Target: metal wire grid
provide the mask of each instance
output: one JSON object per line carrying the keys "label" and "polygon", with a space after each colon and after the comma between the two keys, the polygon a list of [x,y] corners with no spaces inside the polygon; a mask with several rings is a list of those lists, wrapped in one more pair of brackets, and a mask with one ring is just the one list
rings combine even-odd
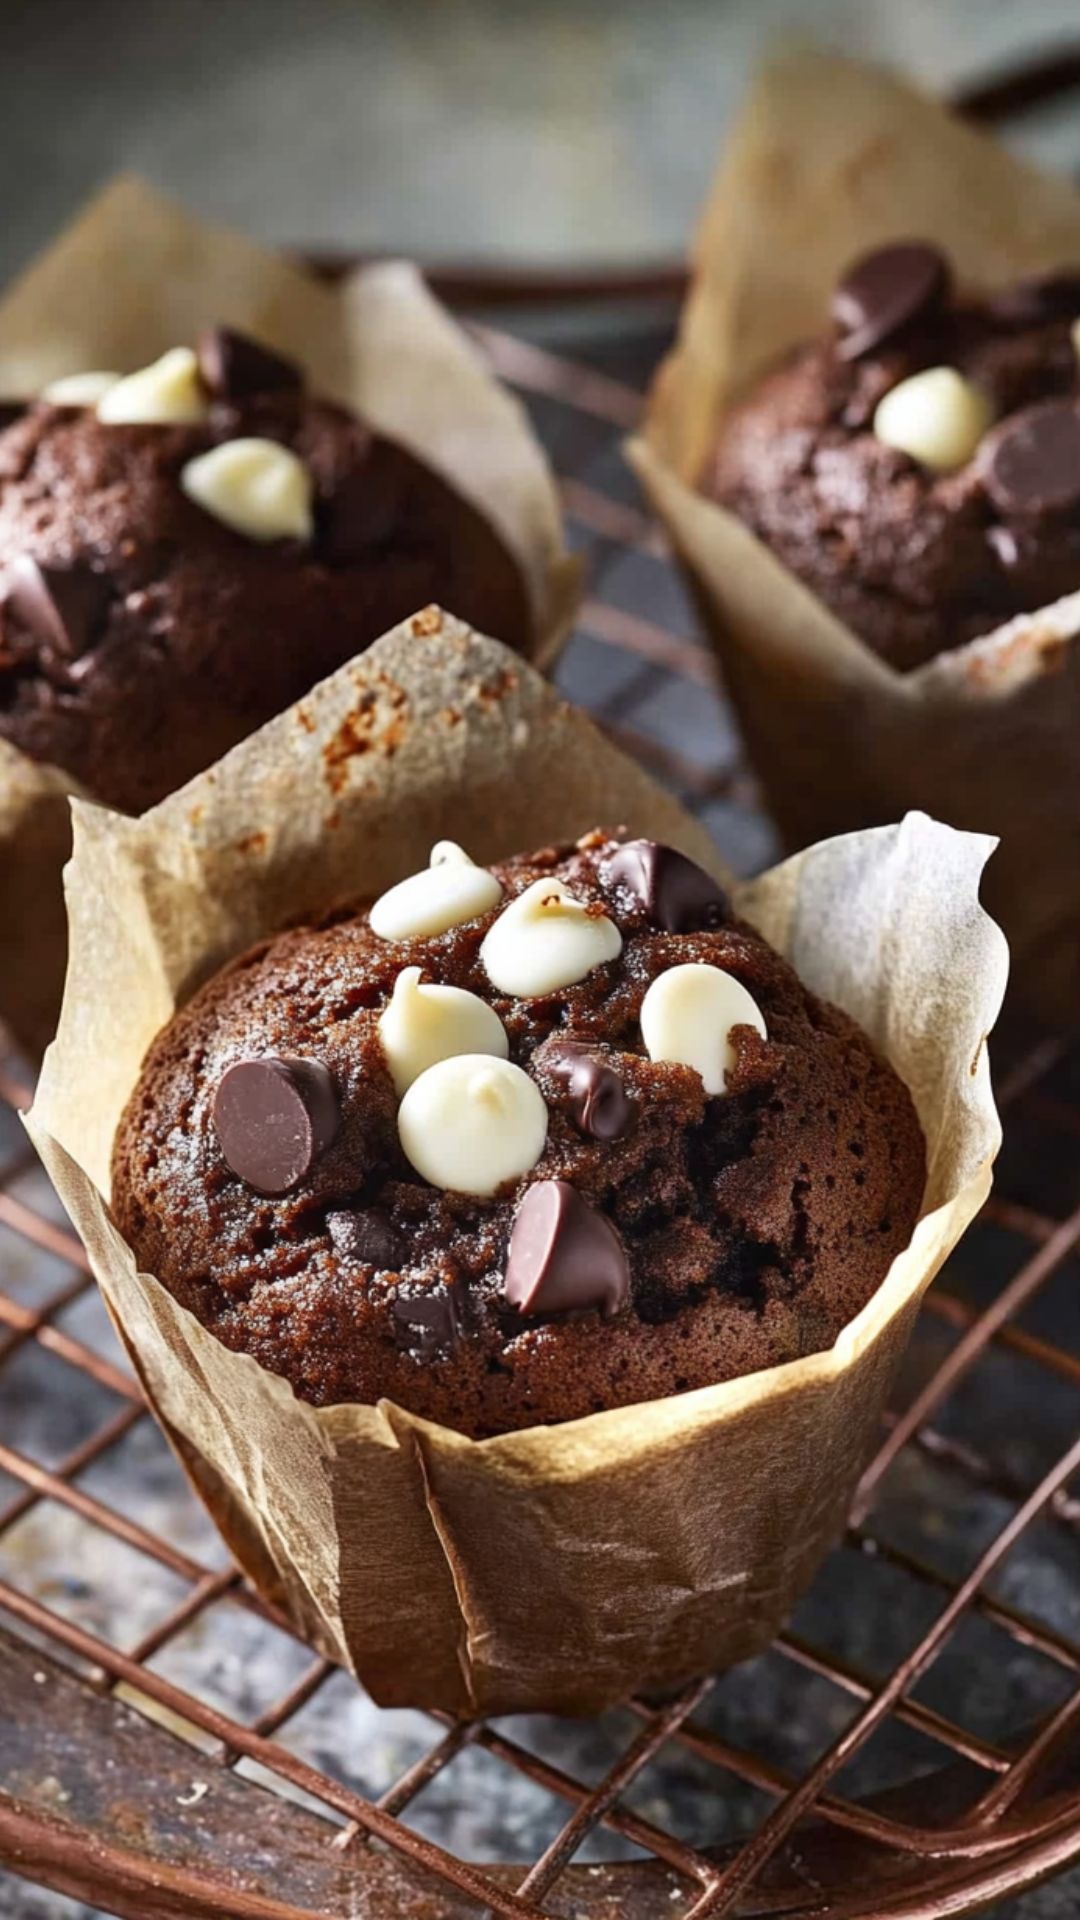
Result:
{"label": "metal wire grid", "polygon": [[[788,1631],[773,1651],[808,1681],[825,1683],[852,1716],[799,1773],[714,1731],[704,1710],[725,1681],[706,1677],[666,1701],[633,1701],[636,1730],[598,1780],[588,1784],[494,1725],[435,1722],[431,1747],[377,1798],[366,1797],[289,1750],[288,1727],[337,1671],[314,1657],[276,1700],[245,1722],[146,1664],[199,1622],[213,1632],[212,1607],[225,1598],[289,1633],[288,1625],[228,1567],[215,1568],[88,1490],[83,1479],[149,1417],[133,1379],[62,1323],[92,1282],[77,1240],[12,1191],[31,1158],[19,1148],[0,1182],[0,1226],[63,1266],[64,1278],[34,1307],[0,1290],[0,1373],[30,1343],[98,1385],[116,1405],[98,1428],[52,1467],[10,1444],[0,1445],[0,1470],[17,1489],[0,1513],[0,1607],[31,1643],[70,1663],[103,1693],[117,1689],[153,1714],[197,1732],[224,1770],[255,1761],[270,1782],[305,1793],[330,1823],[326,1842],[342,1856],[379,1841],[455,1897],[501,1917],[626,1912],[711,1917],[768,1910],[811,1916],[958,1914],[1080,1858],[1080,1772],[1066,1767],[1080,1723],[1080,1641],[999,1595],[990,1584],[1019,1540],[1039,1521],[1076,1548],[1080,1506],[1068,1484],[1080,1465],[1080,1439],[1072,1441],[1030,1487],[950,1428],[942,1413],[990,1352],[1035,1366],[1041,1378],[1080,1388],[1080,1355],[1018,1322],[1080,1245],[1080,1205],[1062,1214],[1021,1198],[991,1202],[988,1218],[1022,1254],[985,1305],[940,1282],[927,1299],[923,1318],[951,1340],[944,1358],[890,1425],[860,1487],[846,1548],[888,1566],[899,1581],[941,1603],[911,1648],[883,1677],[837,1648]],[[560,470],[570,520],[591,555],[591,592],[563,676],[591,691],[600,722],[652,764],[752,862],[761,848],[751,784],[716,698],[710,659],[669,617],[679,602],[660,538],[614,466],[614,442],[639,416],[639,392],[592,366],[569,363],[513,335],[476,329],[494,366],[530,403]],[[18,1521],[60,1507],[182,1582],[183,1596],[125,1650],[48,1604],[3,1553]],[[488,1868],[460,1858],[408,1824],[413,1805],[467,1746],[518,1772],[568,1810],[556,1834],[527,1869]],[[919,1698],[916,1685],[974,1618],[1055,1667],[1062,1695],[1036,1725],[1003,1741],[988,1738]],[[888,1470],[913,1452],[973,1492],[989,1490],[1008,1505],[1008,1518],[961,1577],[899,1544],[875,1523],[875,1504]],[[718,1807],[732,1781],[764,1795],[768,1810],[745,1837],[719,1851],[691,1843],[625,1801],[650,1764],[676,1750],[714,1771]],[[971,1783],[959,1811],[933,1821],[885,1798],[860,1801],[837,1788],[836,1775],[888,1723],[917,1732],[943,1764],[961,1763]],[[1080,1103],[1056,1092],[1075,1059],[1063,1043],[1039,1038],[1016,1049],[998,1091],[1019,1168],[1033,1123],[1080,1138]],[[658,1862],[655,1887],[608,1907],[574,1860],[584,1842],[606,1832]],[[836,1849],[856,1843],[851,1876],[826,1891],[784,1880],[782,1866],[811,1819]],[[28,1865],[0,1791],[0,1859]],[[31,1090],[10,1061],[0,1072],[0,1099],[19,1109]],[[658,617],[637,612],[640,566],[649,569]],[[136,1906],[118,1889],[118,1910],[148,1916],[159,1910],[147,1892]],[[674,696],[677,716],[663,738],[652,718]],[[220,1913],[249,1912],[223,1882]],[[699,706],[708,752],[694,752]]]}

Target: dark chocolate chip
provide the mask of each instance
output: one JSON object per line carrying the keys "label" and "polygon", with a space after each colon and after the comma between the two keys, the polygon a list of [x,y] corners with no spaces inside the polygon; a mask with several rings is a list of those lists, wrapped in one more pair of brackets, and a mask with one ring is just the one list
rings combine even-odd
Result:
{"label": "dark chocolate chip", "polygon": [[28,405],[26,401],[11,399],[0,399],[0,432],[4,431],[24,416],[27,410]]}
{"label": "dark chocolate chip", "polygon": [[950,275],[947,260],[936,247],[922,242],[905,242],[882,247],[860,257],[843,275],[832,295],[831,313],[838,330],[836,353],[844,360],[856,359],[887,342],[914,322],[931,316],[943,305],[949,291]]}
{"label": "dark chocolate chip", "polygon": [[614,1067],[598,1058],[584,1042],[550,1041],[539,1057],[545,1067],[568,1086],[573,1121],[584,1134],[608,1142],[623,1137],[632,1127],[634,1111],[620,1076]]}
{"label": "dark chocolate chip", "polygon": [[1007,514],[1031,515],[1074,510],[1080,503],[1080,407],[1068,401],[1048,401],[1033,405],[1005,419],[983,442],[980,457],[980,473],[987,492],[999,510]]}
{"label": "dark chocolate chip", "polygon": [[397,1271],[401,1257],[400,1241],[389,1219],[380,1208],[372,1207],[352,1210],[338,1209],[327,1214],[327,1226],[334,1249],[343,1257],[369,1265],[380,1271]]}
{"label": "dark chocolate chip", "polygon": [[1029,278],[991,294],[986,301],[986,309],[994,321],[1005,330],[1020,330],[1057,321],[1066,322],[1080,317],[1080,273],[1066,271]]}
{"label": "dark chocolate chip", "polygon": [[629,1297],[629,1268],[621,1240],[611,1223],[564,1180],[547,1180],[529,1186],[518,1208],[510,1236],[504,1280],[504,1298],[522,1314],[558,1313],[600,1308],[607,1317],[619,1312]]}
{"label": "dark chocolate chip", "polygon": [[454,1349],[459,1345],[464,1329],[465,1302],[463,1293],[455,1281],[443,1290],[420,1294],[398,1294],[392,1302],[392,1313],[399,1326],[399,1337],[402,1344],[417,1349],[423,1358],[446,1348]]}
{"label": "dark chocolate chip", "polygon": [[213,1119],[220,1147],[230,1168],[253,1189],[268,1195],[284,1194],[297,1185],[335,1138],[341,1115],[332,1076],[321,1062],[309,1059],[268,1056],[238,1062],[226,1070],[214,1094]]}
{"label": "dark chocolate chip", "polygon": [[389,540],[400,519],[399,507],[394,493],[376,484],[369,463],[363,460],[340,479],[333,491],[320,500],[317,511],[319,557],[329,565],[347,566],[368,558]]}
{"label": "dark chocolate chip", "polygon": [[625,889],[645,911],[652,922],[667,932],[678,933],[709,930],[721,926],[731,915],[730,901],[722,888],[700,866],[670,846],[643,839],[625,843],[602,864],[601,878],[606,887]]}
{"label": "dark chocolate chip", "polygon": [[11,562],[5,570],[3,586],[5,604],[13,617],[45,648],[66,659],[77,659],[93,642],[96,626],[111,594],[107,579],[80,565],[67,568],[41,564],[25,553]]}
{"label": "dark chocolate chip", "polygon": [[271,392],[300,391],[304,384],[303,373],[296,363],[243,334],[226,327],[215,327],[204,331],[199,337],[197,351],[200,375],[212,396],[229,401],[240,401]]}

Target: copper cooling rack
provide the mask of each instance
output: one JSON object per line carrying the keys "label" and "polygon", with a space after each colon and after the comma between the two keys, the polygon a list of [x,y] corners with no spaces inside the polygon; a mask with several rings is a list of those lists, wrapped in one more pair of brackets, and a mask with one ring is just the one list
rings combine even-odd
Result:
{"label": "copper cooling rack", "polygon": [[[346,1674],[311,1654],[233,1569],[158,1435],[110,1337],[87,1267],[16,1121],[32,1090],[17,1061],[0,1057],[0,1862],[26,1878],[133,1920],[215,1915],[227,1920],[572,1915],[584,1920],[784,1914],[795,1920],[924,1920],[974,1911],[1080,1861],[1080,1500],[1069,1486],[1080,1465],[1080,1043],[1013,1030],[995,1050],[1006,1138],[996,1196],[926,1301],[897,1400],[842,1540],[774,1649],[733,1673],[578,1724],[536,1716],[466,1725],[375,1709]],[[562,684],[705,818],[736,865],[759,866],[773,851],[730,717],[659,534],[643,513],[617,451],[673,319],[660,282],[612,328],[575,312],[576,358],[550,348],[566,331],[475,329],[493,364],[526,400],[561,477],[573,535],[590,559],[590,595],[560,672]],[[1036,71],[991,107],[1022,104],[1054,86]],[[0,1913],[22,1916],[17,1880],[0,1878]]]}

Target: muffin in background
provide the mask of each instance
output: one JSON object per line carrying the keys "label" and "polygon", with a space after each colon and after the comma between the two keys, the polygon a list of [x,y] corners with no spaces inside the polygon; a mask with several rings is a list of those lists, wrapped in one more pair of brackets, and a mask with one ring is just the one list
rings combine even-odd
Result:
{"label": "muffin in background", "polygon": [[831,326],[820,336],[790,351],[730,409],[700,477],[702,491],[738,516],[837,617],[886,661],[909,670],[1080,588],[1080,389],[1076,329],[1080,316],[1080,270],[1027,279],[980,297],[964,293],[941,249],[914,239],[877,249],[851,263],[833,290]]}
{"label": "muffin in background", "polygon": [[139,813],[178,787],[417,607],[438,599],[522,651],[530,647],[532,622],[523,572],[485,516],[415,456],[343,408],[308,393],[302,368],[243,335],[219,327],[128,378],[96,373],[58,381],[12,419],[0,436],[0,735],[32,760],[60,768],[95,799]]}

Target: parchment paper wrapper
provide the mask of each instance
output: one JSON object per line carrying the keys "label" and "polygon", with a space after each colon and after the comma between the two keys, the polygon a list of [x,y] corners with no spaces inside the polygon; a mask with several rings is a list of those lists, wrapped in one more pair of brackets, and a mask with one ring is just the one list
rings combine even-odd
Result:
{"label": "parchment paper wrapper", "polygon": [[924,1289],[986,1195],[999,1136],[984,1045],[1005,988],[1005,940],[976,902],[988,842],[919,817],[813,849],[741,891],[740,905],[816,989],[847,1006],[894,1062],[912,1090],[929,1145],[925,1216],[877,1294],[829,1352],[760,1375],[637,1407],[475,1442],[384,1403],[312,1409],[250,1358],[226,1350],[135,1263],[109,1218],[106,1194],[113,1132],[148,1045],[180,1001],[217,966],[264,932],[342,897],[375,892],[424,861],[435,836],[454,835],[482,861],[610,821],[665,838],[717,870],[704,832],[512,654],[431,610],[380,643],[181,792],[136,822],[77,802],[74,859],[67,876],[72,955],[61,1023],[27,1124],[85,1243],[116,1324],[156,1413],[241,1564],[317,1644],[352,1667],[378,1701],[442,1707],[466,1715],[529,1708],[578,1711],[754,1653],[770,1639],[838,1530],[877,1432],[884,1398]]}
{"label": "parchment paper wrapper", "polygon": [[861,251],[895,238],[927,237],[947,249],[961,284],[986,289],[1030,273],[1080,262],[1080,197],[1069,183],[1036,173],[896,78],[817,53],[801,52],[767,66],[744,110],[704,211],[679,339],[656,379],[643,432],[629,455],[681,558],[737,708],[751,756],[787,846],[799,846],[838,831],[896,819],[916,805],[957,826],[1000,833],[1003,845],[987,873],[986,902],[1009,934],[1018,989],[1042,1014],[1075,1021],[1080,976],[1080,593],[904,675],[884,664],[734,518],[693,489],[728,407],[781,352],[825,327],[829,293],[843,266]]}
{"label": "parchment paper wrapper", "polygon": [[[332,288],[248,239],[200,223],[134,178],[120,178],[106,189],[0,302],[0,393],[32,394],[58,375],[89,368],[135,369],[217,321],[247,329],[306,365],[312,390],[359,410],[381,431],[421,457],[492,521],[522,569],[533,606],[535,662],[552,663],[570,627],[581,571],[565,549],[555,482],[521,407],[488,373],[463,332],[429,293],[415,267],[398,261],[362,269]],[[0,740],[0,896],[6,913],[0,943],[0,1013],[32,1055],[40,1052],[53,1032],[63,979],[64,951],[60,869],[71,842],[64,772],[39,766]]]}

